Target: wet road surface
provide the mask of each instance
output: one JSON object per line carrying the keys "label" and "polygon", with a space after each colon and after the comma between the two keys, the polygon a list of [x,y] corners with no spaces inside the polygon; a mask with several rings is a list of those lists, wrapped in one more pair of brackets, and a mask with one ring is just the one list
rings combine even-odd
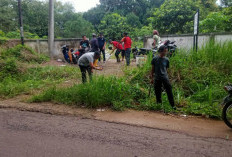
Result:
{"label": "wet road surface", "polygon": [[58,116],[46,114],[5,109],[0,109],[0,157],[136,157],[152,157],[156,156],[169,157],[174,157],[178,156],[185,157],[232,157],[232,141],[228,141],[223,139],[213,138],[207,138],[191,136],[181,133],[149,128],[133,126],[121,124],[111,123],[89,119],[84,119],[80,117],[68,116]]}

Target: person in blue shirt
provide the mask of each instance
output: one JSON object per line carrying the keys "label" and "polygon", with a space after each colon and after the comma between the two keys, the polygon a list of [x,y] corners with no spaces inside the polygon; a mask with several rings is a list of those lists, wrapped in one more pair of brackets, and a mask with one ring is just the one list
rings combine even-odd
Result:
{"label": "person in blue shirt", "polygon": [[[103,35],[103,33],[100,33],[99,37],[98,38],[98,43],[100,51],[101,54],[102,52],[103,58],[104,63],[106,60],[105,53],[106,41]],[[101,61],[101,57],[100,56],[99,61]]]}
{"label": "person in blue shirt", "polygon": [[94,52],[98,52],[99,51],[99,47],[98,40],[96,37],[96,34],[94,33],[93,32],[92,37],[93,37],[91,41],[90,40],[91,50],[89,51]]}

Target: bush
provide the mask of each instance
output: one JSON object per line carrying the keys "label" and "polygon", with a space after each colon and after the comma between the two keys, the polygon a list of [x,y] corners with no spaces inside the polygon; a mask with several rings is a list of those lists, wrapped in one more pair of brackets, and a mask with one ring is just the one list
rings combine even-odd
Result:
{"label": "bush", "polygon": [[0,80],[4,79],[6,77],[11,77],[19,74],[20,71],[18,66],[17,65],[16,60],[13,58],[7,58],[5,61],[1,60],[0,61]]}
{"label": "bush", "polygon": [[[14,39],[20,39],[21,38],[20,35],[20,30],[18,30],[16,31],[8,32],[6,35],[7,38]],[[24,32],[24,38],[27,39],[39,39],[40,37],[36,34],[35,34],[28,32]]]}
{"label": "bush", "polygon": [[64,89],[52,88],[41,94],[37,96],[35,96],[30,100],[33,102],[37,102],[52,101],[58,103],[63,103],[69,105],[77,105],[75,106],[85,105],[89,108],[107,107],[112,107],[117,110],[122,110],[126,107],[132,104],[137,102],[138,100],[143,99],[145,94],[138,87],[128,84],[125,80],[121,78],[119,79],[115,77],[104,77],[100,76],[102,77],[97,77],[93,79],[90,83],[75,85],[72,87]]}
{"label": "bush", "polygon": [[17,58],[18,61],[25,62],[23,61],[27,62],[31,62],[42,63],[48,61],[48,57],[44,55],[40,55],[27,46],[18,45],[16,46],[15,47],[3,50],[2,51],[0,55],[0,58],[6,60],[4,59],[15,57],[13,58]]}

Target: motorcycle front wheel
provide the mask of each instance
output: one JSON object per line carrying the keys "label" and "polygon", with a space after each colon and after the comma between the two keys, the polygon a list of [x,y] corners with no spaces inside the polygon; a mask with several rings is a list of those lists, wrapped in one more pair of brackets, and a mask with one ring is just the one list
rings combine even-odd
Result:
{"label": "motorcycle front wheel", "polygon": [[228,127],[232,128],[232,102],[230,102],[228,103],[224,106],[222,116],[223,120],[226,124]]}

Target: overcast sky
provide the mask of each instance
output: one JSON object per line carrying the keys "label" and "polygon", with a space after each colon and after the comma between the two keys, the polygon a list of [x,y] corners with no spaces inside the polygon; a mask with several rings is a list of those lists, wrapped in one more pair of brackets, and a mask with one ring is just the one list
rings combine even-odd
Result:
{"label": "overcast sky", "polygon": [[[94,7],[98,4],[99,4],[99,0],[57,0],[63,2],[63,3],[66,2],[71,2],[69,3],[73,4],[74,8],[75,8],[76,12],[85,12]],[[217,3],[220,4],[220,0],[217,0]]]}
{"label": "overcast sky", "polygon": [[57,0],[63,2],[63,3],[66,2],[70,2],[72,5],[73,3],[73,5],[76,10],[76,12],[83,12],[87,11],[92,8],[96,6],[98,3],[99,5],[99,0]]}

